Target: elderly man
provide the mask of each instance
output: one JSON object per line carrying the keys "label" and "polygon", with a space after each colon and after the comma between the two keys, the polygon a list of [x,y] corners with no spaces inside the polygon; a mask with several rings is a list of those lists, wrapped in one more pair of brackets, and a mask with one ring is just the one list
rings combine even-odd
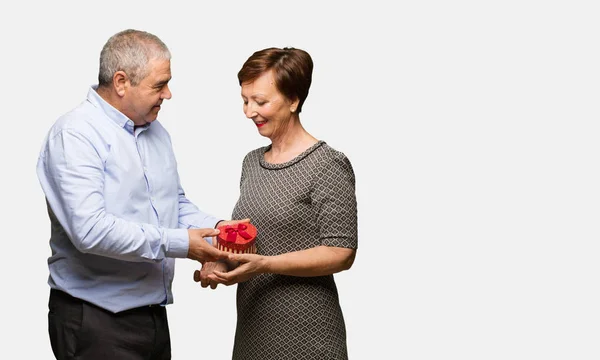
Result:
{"label": "elderly man", "polygon": [[[51,224],[49,271],[49,333],[53,352],[58,359],[171,359],[169,332],[165,305],[173,302],[171,289],[175,258],[188,258],[202,262],[224,259],[228,256],[209,244],[204,237],[216,236],[218,219],[201,211],[187,199],[180,183],[169,134],[156,119],[164,100],[172,98],[168,84],[171,77],[169,49],[157,36],[142,31],[126,30],[113,35],[103,47],[100,57],[99,84],[90,88],[86,100],[56,121],[45,139],[37,165],[37,173],[45,195]],[[224,221],[219,225],[234,224],[239,221]]]}

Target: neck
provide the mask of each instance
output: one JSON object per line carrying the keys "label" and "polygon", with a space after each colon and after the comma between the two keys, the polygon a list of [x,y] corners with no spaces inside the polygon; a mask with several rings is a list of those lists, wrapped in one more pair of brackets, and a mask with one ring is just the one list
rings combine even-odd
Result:
{"label": "neck", "polygon": [[295,153],[303,151],[311,146],[318,141],[318,140],[308,133],[298,121],[294,121],[282,135],[271,139],[272,142],[270,151],[276,156],[290,152]]}
{"label": "neck", "polygon": [[123,113],[123,109],[121,105],[121,99],[112,89],[101,86],[99,86],[96,91],[99,96],[109,104],[122,113]]}

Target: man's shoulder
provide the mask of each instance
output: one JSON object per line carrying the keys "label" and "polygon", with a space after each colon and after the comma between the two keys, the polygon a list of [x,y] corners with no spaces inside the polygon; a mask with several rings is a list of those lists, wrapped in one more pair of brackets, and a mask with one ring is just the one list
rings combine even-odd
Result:
{"label": "man's shoulder", "polygon": [[97,119],[93,119],[98,116],[95,113],[95,109],[88,101],[83,101],[77,106],[59,117],[50,129],[50,133],[58,133],[63,131],[67,131],[79,133],[86,133],[90,131],[94,131],[98,124]]}

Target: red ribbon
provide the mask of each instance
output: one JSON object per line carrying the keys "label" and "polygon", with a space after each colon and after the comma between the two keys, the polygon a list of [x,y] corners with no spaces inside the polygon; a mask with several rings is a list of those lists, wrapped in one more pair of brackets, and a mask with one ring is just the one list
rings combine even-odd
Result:
{"label": "red ribbon", "polygon": [[227,225],[225,229],[224,229],[227,234],[226,242],[235,242],[238,234],[247,240],[251,238],[251,235],[246,232],[247,226],[243,224],[238,224],[236,229],[234,226]]}

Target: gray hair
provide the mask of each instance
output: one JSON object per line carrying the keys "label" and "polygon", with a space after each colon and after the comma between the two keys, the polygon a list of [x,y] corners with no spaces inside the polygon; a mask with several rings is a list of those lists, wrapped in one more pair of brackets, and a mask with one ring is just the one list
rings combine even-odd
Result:
{"label": "gray hair", "polygon": [[118,71],[122,71],[126,73],[132,85],[136,86],[148,75],[149,71],[147,65],[150,61],[155,59],[164,60],[170,60],[171,56],[170,52],[166,45],[156,36],[148,32],[131,29],[127,29],[116,34],[109,38],[102,50],[100,56],[100,65],[98,78],[99,86],[107,86],[112,84],[114,74]]}

